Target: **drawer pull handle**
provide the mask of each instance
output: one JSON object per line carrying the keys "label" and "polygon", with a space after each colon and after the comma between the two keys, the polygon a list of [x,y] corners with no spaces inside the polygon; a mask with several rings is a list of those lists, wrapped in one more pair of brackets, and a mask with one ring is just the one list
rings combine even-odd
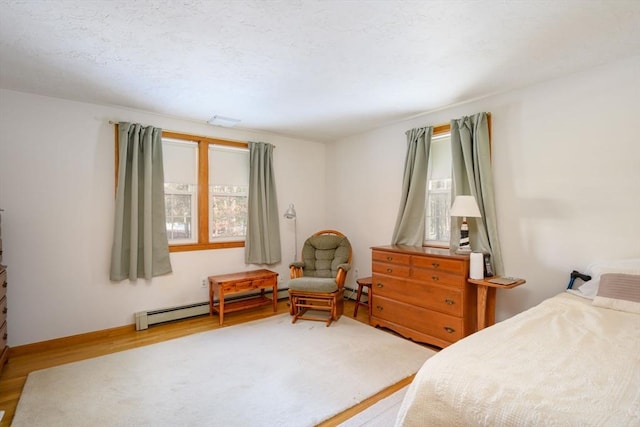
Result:
{"label": "drawer pull handle", "polygon": [[7,340],[8,336],[8,334],[6,333],[4,333],[3,338],[3,340]]}
{"label": "drawer pull handle", "polygon": [[1,313],[6,314],[8,310],[8,308],[7,307],[4,307],[3,312]]}
{"label": "drawer pull handle", "polygon": [[393,259],[393,257],[391,256],[387,256],[387,261],[392,261]]}
{"label": "drawer pull handle", "polygon": [[379,305],[377,305],[376,308],[378,311],[383,311],[383,307]]}
{"label": "drawer pull handle", "polygon": [[7,288],[8,282],[4,282],[2,285],[3,288]]}
{"label": "drawer pull handle", "polygon": [[384,284],[380,282],[375,285],[379,288],[383,288],[384,286]]}
{"label": "drawer pull handle", "polygon": [[439,268],[440,264],[436,262],[433,262],[432,264],[433,268]]}
{"label": "drawer pull handle", "polygon": [[454,304],[454,300],[450,299],[445,299],[445,303],[448,305],[452,305]]}
{"label": "drawer pull handle", "polygon": [[392,273],[393,271],[393,269],[391,268],[387,268],[387,270],[385,270],[389,273]]}
{"label": "drawer pull handle", "polygon": [[455,329],[454,329],[450,327],[444,327],[444,328],[447,333],[451,333],[450,334],[455,332]]}
{"label": "drawer pull handle", "polygon": [[437,276],[432,276],[432,280],[437,281],[439,280],[439,277]]}

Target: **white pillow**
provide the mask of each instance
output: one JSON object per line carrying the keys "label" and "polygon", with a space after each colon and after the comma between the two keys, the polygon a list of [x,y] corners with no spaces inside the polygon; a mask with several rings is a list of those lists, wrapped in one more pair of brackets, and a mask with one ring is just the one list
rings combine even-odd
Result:
{"label": "white pillow", "polygon": [[589,265],[586,270],[586,274],[591,276],[593,278],[586,282],[575,290],[568,290],[569,292],[582,297],[593,300],[596,296],[598,292],[601,275],[609,273],[640,274],[640,258],[635,259],[615,260],[599,261]]}

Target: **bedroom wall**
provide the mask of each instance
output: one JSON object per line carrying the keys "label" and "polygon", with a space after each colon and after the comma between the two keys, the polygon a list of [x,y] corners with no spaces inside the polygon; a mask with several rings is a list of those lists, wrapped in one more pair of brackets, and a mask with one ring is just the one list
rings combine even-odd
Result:
{"label": "bedroom wall", "polygon": [[434,112],[342,140],[327,146],[327,185],[335,194],[337,203],[328,212],[328,220],[349,235],[355,248],[354,265],[363,277],[371,272],[371,246],[389,244],[397,214],[406,146],[405,131],[415,127],[445,123],[452,119],[482,111],[492,112],[493,129],[493,161],[499,232],[507,274],[527,278],[527,285],[498,292],[496,316],[498,320],[505,319],[563,290],[573,269],[583,270],[593,260],[640,256],[640,144],[634,128],[640,108],[640,56],[555,80]]}
{"label": "bedroom wall", "polygon": [[[302,245],[304,237],[325,226],[325,145],[268,134],[228,129],[120,108],[100,106],[2,90],[0,96],[0,206],[5,209],[3,217],[4,262],[8,265],[9,345],[14,346],[134,323],[133,313],[143,310],[207,301],[209,289],[200,287],[201,280],[209,275],[263,267],[244,264],[244,249],[232,249],[171,253],[173,273],[148,281],[111,283],[108,277],[113,221],[114,171],[114,128],[107,121],[134,121],[180,132],[245,141],[258,140],[275,144],[274,158],[279,207],[283,214],[289,203],[294,203],[298,214],[298,248]],[[280,218],[283,264],[269,267],[279,273],[285,288],[288,277],[287,263],[293,258],[293,222]],[[310,194],[308,188],[318,189],[318,193]]]}

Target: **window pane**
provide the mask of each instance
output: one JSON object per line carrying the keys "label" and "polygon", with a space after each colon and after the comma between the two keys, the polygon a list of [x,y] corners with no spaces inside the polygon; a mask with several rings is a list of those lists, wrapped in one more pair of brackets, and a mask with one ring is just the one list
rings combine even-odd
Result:
{"label": "window pane", "polygon": [[249,153],[247,149],[240,149],[228,147],[212,146],[209,151],[209,189],[210,197],[209,204],[210,220],[209,224],[210,230],[210,241],[244,240],[246,232],[248,205],[249,159]]}
{"label": "window pane", "polygon": [[229,239],[234,240],[243,240],[246,234],[248,198],[247,193],[248,188],[245,186],[212,186],[212,195],[211,199],[212,217],[211,240]]}
{"label": "window pane", "polygon": [[433,180],[429,181],[428,186],[427,204],[426,217],[425,240],[433,242],[440,242],[448,244],[450,235],[450,217],[451,195],[451,179],[445,179],[441,180]]}
{"label": "window pane", "polygon": [[170,244],[189,243],[197,242],[197,223],[194,216],[197,211],[196,202],[196,185],[164,183],[165,199],[166,227],[167,235]]}
{"label": "window pane", "polygon": [[451,175],[451,155],[450,134],[435,136],[432,141],[427,176],[427,190],[425,212],[425,234],[424,239],[426,244],[435,244],[448,246],[449,242],[451,221],[450,217],[451,195],[451,188],[452,184]]}
{"label": "window pane", "polygon": [[173,140],[163,137],[163,161],[165,180],[164,188],[165,198],[166,227],[169,244],[197,243],[197,177],[198,145],[194,142]]}

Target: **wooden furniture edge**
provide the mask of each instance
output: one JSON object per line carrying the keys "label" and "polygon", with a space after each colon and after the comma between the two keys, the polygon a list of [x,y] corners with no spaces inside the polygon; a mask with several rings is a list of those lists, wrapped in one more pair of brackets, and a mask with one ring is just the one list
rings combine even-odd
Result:
{"label": "wooden furniture edge", "polygon": [[526,280],[519,278],[513,283],[506,285],[488,282],[492,279],[499,276],[494,276],[481,279],[474,279],[468,278],[467,281],[477,287],[477,318],[476,331],[478,331],[495,324],[496,290],[497,289],[511,289],[526,283]]}
{"label": "wooden furniture edge", "polygon": [[453,343],[444,340],[426,333],[414,330],[391,321],[379,318],[372,314],[369,326],[386,328],[407,339],[421,345],[425,345],[438,348],[443,349],[453,344]]}
{"label": "wooden furniture edge", "polygon": [[488,281],[495,277],[487,277],[483,279],[473,279],[469,278],[467,281],[475,285],[484,286],[499,289],[510,289],[521,285],[526,283],[526,280],[519,278],[513,283],[506,285],[494,283]]}
{"label": "wooden furniture edge", "polygon": [[63,337],[11,347],[9,349],[9,358],[14,357],[28,355],[53,349],[61,348],[72,345],[83,343],[97,339],[106,338],[121,335],[135,330],[135,323],[123,326]]}

